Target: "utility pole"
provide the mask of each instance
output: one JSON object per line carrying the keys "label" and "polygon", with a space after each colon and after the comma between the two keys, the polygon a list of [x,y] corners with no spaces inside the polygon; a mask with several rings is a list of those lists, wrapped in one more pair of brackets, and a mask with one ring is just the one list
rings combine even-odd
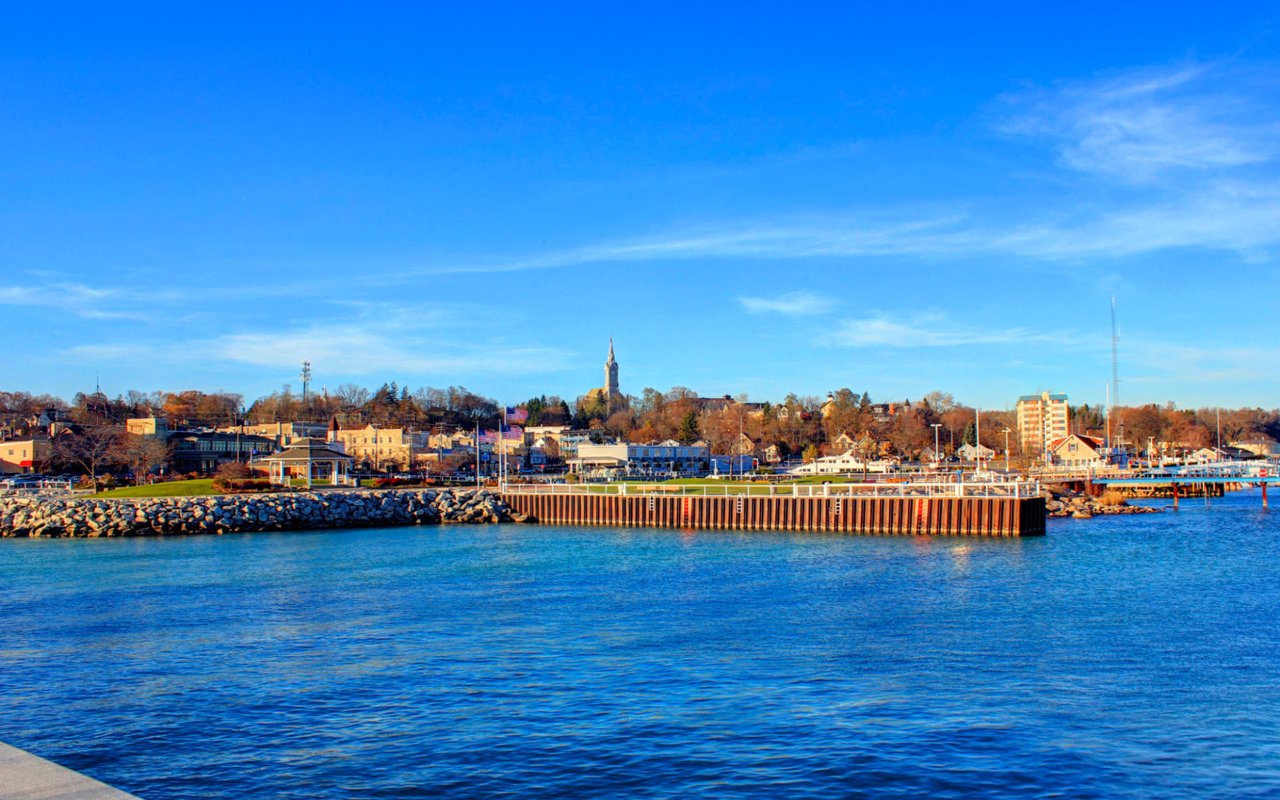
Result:
{"label": "utility pole", "polygon": [[1111,440],[1111,413],[1110,390],[1110,383],[1106,387],[1106,413],[1105,417],[1106,427],[1106,442],[1105,442],[1109,457],[1112,457],[1111,449],[1113,444]]}
{"label": "utility pole", "polygon": [[975,451],[977,472],[981,472],[982,467],[981,460],[980,423],[980,411],[975,408]]}

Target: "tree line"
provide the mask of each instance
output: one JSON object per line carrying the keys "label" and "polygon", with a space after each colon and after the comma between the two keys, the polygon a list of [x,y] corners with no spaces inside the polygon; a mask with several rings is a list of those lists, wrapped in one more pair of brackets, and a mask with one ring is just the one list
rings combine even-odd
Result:
{"label": "tree line", "polygon": [[[780,403],[748,403],[746,398],[703,398],[687,387],[677,386],[665,391],[647,387],[639,396],[628,396],[614,409],[603,408],[597,395],[583,395],[572,404],[553,394],[533,397],[520,404],[528,412],[527,425],[564,425],[579,429],[595,429],[628,442],[705,441],[714,453],[731,453],[743,436],[760,449],[774,445],[784,458],[836,453],[842,434],[856,442],[873,443],[877,453],[914,457],[937,441],[944,453],[975,440],[1003,454],[1007,441],[1014,456],[1020,456],[1014,411],[982,410],[980,433],[975,409],[938,390],[912,402],[874,403],[868,393],[841,388],[826,398],[788,394]],[[245,423],[338,420],[343,427],[407,427],[422,430],[495,428],[503,412],[497,401],[458,386],[410,388],[389,381],[374,389],[349,384],[303,398],[286,386],[245,406],[241,394],[228,392],[128,392],[111,398],[101,393],[77,393],[69,402],[55,396],[0,390],[0,422],[8,436],[25,432],[31,420],[49,410],[76,427],[120,428],[126,419],[153,415],[165,418],[172,427],[217,427]],[[1114,408],[1109,426],[1112,439],[1144,448],[1150,441],[1194,448],[1232,442],[1272,442],[1280,440],[1280,409],[1185,409],[1151,404]],[[1108,430],[1105,407],[1085,404],[1070,408],[1071,432],[1098,435]]]}

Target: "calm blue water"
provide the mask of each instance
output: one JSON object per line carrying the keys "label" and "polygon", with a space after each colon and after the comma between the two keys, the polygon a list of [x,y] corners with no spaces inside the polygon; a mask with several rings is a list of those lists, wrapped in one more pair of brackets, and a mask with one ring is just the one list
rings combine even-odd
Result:
{"label": "calm blue water", "polygon": [[1280,797],[1280,509],[1264,513],[1254,493],[1213,502],[1185,501],[1181,513],[1053,523],[1045,539],[1016,541],[487,526],[105,541],[0,541],[0,738],[149,798],[686,797]]}

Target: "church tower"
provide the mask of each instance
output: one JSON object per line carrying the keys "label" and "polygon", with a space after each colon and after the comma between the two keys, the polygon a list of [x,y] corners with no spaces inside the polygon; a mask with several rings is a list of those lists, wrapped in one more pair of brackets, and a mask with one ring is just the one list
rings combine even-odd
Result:
{"label": "church tower", "polygon": [[619,388],[619,367],[615,358],[612,338],[610,337],[608,357],[605,363],[605,383],[604,388],[608,407],[611,411],[618,406],[621,399],[621,394]]}

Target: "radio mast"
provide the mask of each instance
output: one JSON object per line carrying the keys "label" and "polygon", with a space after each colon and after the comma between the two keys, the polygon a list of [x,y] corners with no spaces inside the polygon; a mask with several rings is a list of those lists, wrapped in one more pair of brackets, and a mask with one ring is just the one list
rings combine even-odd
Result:
{"label": "radio mast", "polygon": [[[1116,305],[1115,296],[1111,297],[1111,344],[1112,366],[1112,380],[1111,391],[1108,399],[1109,405],[1107,417],[1109,422],[1108,428],[1110,431],[1110,422],[1115,406],[1119,404],[1119,385],[1120,381],[1118,369],[1118,332],[1116,314]],[[1120,444],[1124,443],[1124,428],[1123,421],[1120,421],[1117,432]]]}
{"label": "radio mast", "polygon": [[1111,299],[1111,345],[1112,367],[1112,389],[1110,400],[1113,409],[1119,401],[1119,389],[1118,356],[1118,333],[1116,315],[1116,303],[1114,295]]}
{"label": "radio mast", "polygon": [[306,408],[309,392],[311,377],[311,365],[309,361],[303,361],[300,375],[300,379],[302,384],[302,403],[304,408]]}

